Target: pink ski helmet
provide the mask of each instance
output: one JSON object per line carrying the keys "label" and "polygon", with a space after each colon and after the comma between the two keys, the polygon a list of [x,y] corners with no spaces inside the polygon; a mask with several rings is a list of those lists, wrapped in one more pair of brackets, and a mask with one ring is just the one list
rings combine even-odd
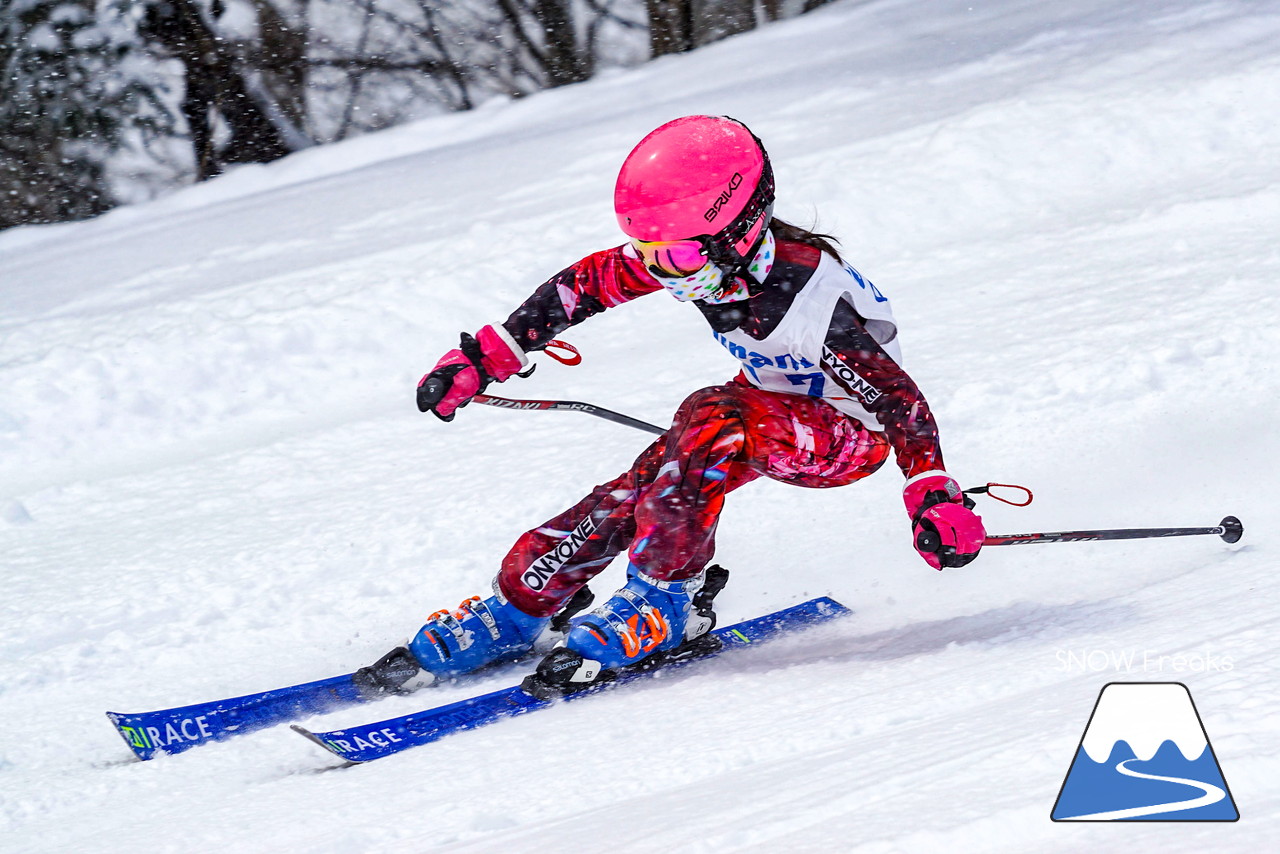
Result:
{"label": "pink ski helmet", "polygon": [[740,273],[762,242],[774,200],[774,180],[768,156],[759,139],[742,123],[729,117],[697,115],[678,118],[661,126],[642,139],[625,160],[615,185],[615,209],[621,230],[637,242],[700,240],[706,248],[707,257],[731,275]]}

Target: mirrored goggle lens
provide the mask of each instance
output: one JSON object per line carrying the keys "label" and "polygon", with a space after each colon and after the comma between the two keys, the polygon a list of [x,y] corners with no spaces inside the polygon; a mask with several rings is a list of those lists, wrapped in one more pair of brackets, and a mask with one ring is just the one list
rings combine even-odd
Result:
{"label": "mirrored goggle lens", "polygon": [[701,242],[696,240],[664,241],[647,242],[636,240],[632,242],[648,270],[659,277],[674,278],[689,276],[703,268],[707,263],[706,251]]}

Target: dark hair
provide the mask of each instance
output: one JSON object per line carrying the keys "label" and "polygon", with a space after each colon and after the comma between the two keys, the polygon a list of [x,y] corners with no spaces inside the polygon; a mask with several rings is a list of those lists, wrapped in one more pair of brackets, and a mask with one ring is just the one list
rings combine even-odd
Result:
{"label": "dark hair", "polygon": [[827,253],[843,264],[843,260],[835,245],[840,241],[832,235],[814,232],[787,222],[773,216],[770,226],[777,240],[797,242],[808,245]]}

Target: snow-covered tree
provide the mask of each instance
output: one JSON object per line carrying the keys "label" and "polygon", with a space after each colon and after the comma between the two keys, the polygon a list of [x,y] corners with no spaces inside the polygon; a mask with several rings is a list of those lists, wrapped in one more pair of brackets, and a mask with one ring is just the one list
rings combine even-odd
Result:
{"label": "snow-covered tree", "polygon": [[[312,142],[291,120],[277,97],[264,84],[260,75],[219,30],[215,21],[226,10],[221,0],[212,0],[207,7],[198,0],[147,0],[136,31],[143,45],[159,60],[171,60],[182,68],[183,94],[179,106],[192,141],[197,181],[219,174],[226,165],[238,163],[269,162]],[[219,139],[218,129],[226,129],[225,139]]]}
{"label": "snow-covered tree", "polygon": [[96,8],[95,0],[13,0],[0,6],[0,229],[18,224],[50,222],[87,217],[111,207],[115,201],[106,166],[108,159],[131,141],[145,141],[174,130],[155,87],[146,83],[130,56],[130,45],[110,23],[110,10]]}

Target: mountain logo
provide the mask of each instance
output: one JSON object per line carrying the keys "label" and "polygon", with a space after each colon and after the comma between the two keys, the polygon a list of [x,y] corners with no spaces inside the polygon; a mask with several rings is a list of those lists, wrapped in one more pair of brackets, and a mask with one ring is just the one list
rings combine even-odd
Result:
{"label": "mountain logo", "polygon": [[1107,683],[1100,693],[1050,816],[1055,821],[1237,821],[1239,814],[1190,693],[1182,682]]}

